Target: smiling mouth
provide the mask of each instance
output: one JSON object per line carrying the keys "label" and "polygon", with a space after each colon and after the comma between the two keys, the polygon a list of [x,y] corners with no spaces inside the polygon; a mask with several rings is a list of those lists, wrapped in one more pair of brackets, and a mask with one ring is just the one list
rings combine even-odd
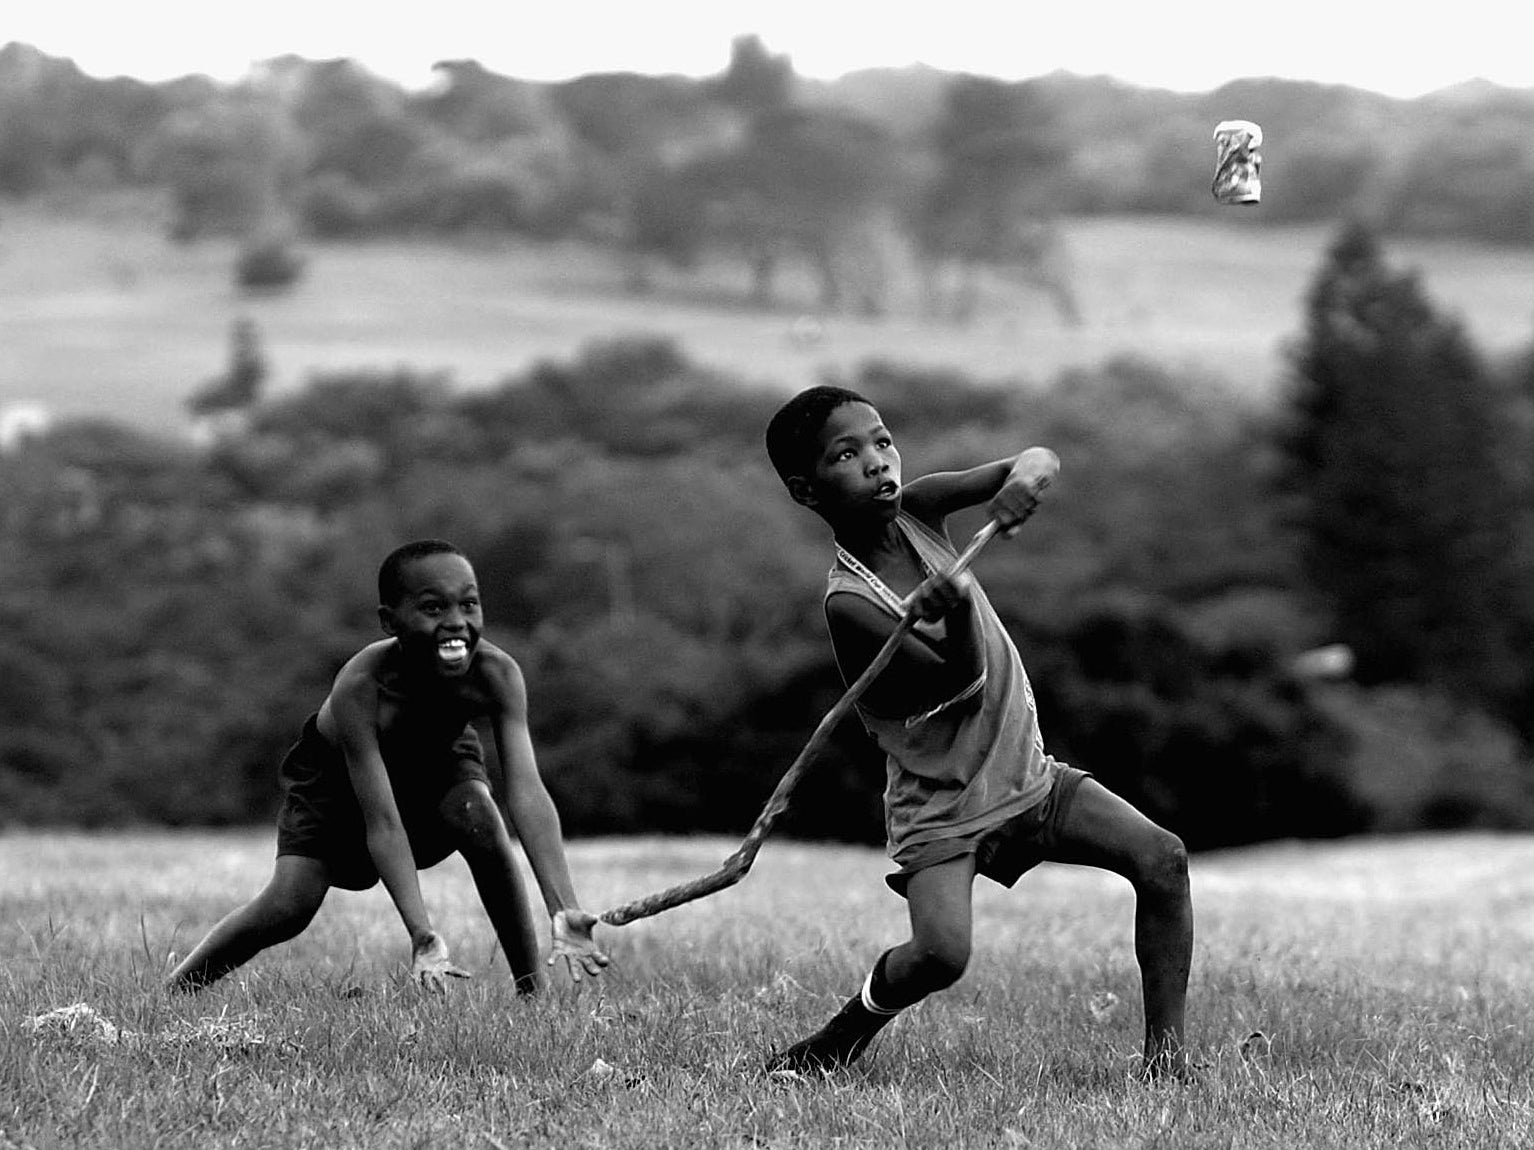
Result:
{"label": "smiling mouth", "polygon": [[467,661],[469,653],[469,646],[467,640],[460,638],[451,638],[440,641],[437,645],[437,650],[439,662],[448,667],[460,667]]}

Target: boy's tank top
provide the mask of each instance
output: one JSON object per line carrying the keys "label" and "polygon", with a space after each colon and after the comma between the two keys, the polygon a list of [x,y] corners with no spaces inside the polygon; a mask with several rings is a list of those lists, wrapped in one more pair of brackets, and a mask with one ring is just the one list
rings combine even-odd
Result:
{"label": "boy's tank top", "polygon": [[[857,706],[861,721],[887,757],[887,783],[884,796],[889,855],[898,863],[909,850],[933,841],[981,834],[1046,799],[1053,778],[1040,735],[1032,690],[1015,647],[977,581],[970,579],[971,617],[984,658],[983,678],[958,697],[924,714],[907,718],[883,718]],[[896,521],[923,564],[931,571],[947,570],[958,556],[951,543],[903,511]],[[829,573],[826,597],[844,591],[865,597],[898,618],[898,611],[862,576],[839,562]]]}

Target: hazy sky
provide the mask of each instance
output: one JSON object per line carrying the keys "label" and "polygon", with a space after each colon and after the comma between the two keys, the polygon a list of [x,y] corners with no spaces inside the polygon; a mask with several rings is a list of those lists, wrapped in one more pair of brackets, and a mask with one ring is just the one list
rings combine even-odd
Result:
{"label": "hazy sky", "polygon": [[7,0],[0,35],[73,60],[93,76],[128,75],[157,80],[199,71],[227,81],[241,77],[252,62],[287,52],[310,58],[346,56],[406,85],[424,84],[434,60],[472,57],[498,73],[545,81],[602,70],[709,75],[724,68],[733,36],[756,32],[773,52],[788,54],[801,75],[829,78],[859,68],[924,62],[939,68],[1017,79],[1061,69],[1183,91],[1205,91],[1237,77],[1270,76],[1340,83],[1408,97],[1479,76],[1512,87],[1534,87],[1534,62],[1515,0],[1430,0],[1417,4],[1371,0],[1296,0],[1266,4],[1226,0],[957,0],[918,5],[841,0],[772,0],[768,3],[678,0],[421,0],[405,5],[384,0],[240,0],[228,5],[196,0]]}

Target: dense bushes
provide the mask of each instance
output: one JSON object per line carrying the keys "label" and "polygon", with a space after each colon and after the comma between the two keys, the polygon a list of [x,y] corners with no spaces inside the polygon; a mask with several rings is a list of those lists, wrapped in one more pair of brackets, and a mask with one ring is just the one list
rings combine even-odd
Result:
{"label": "dense bushes", "polygon": [[[376,636],[372,584],[378,558],[406,536],[453,537],[478,563],[490,630],[527,668],[540,759],[571,832],[742,830],[841,688],[828,652],[819,602],[828,549],[823,524],[786,499],[761,450],[762,428],[783,397],[709,374],[664,341],[594,345],[573,362],[544,364],[495,388],[466,393],[409,370],[336,374],[282,398],[253,401],[202,450],[103,424],[64,424],[0,459],[0,819],[10,822],[230,822],[263,817],[272,808],[275,761],[346,655]],[[1091,771],[1204,848],[1273,837],[1427,826],[1532,824],[1527,749],[1489,706],[1423,682],[1322,683],[1295,678],[1293,655],[1333,636],[1334,612],[1295,561],[1294,527],[1275,513],[1279,455],[1273,413],[1241,402],[1217,382],[1126,359],[1049,382],[971,380],[873,363],[847,381],[877,401],[902,442],[908,473],[971,463],[1046,441],[1066,462],[1048,506],[1016,540],[989,548],[977,567],[1030,666],[1051,751]],[[793,834],[877,841],[883,766],[855,724],[809,778],[784,827]]]}

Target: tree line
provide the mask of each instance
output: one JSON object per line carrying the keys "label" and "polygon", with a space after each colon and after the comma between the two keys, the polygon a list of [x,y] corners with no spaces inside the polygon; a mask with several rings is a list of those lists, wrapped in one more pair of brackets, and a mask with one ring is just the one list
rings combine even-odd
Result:
{"label": "tree line", "polygon": [[751,35],[735,40],[727,69],[706,78],[604,72],[546,84],[500,75],[469,59],[439,62],[433,87],[408,91],[347,59],[272,58],[234,85],[195,76],[158,84],[88,78],[71,63],[14,43],[0,50],[0,195],[33,196],[61,187],[146,187],[167,197],[167,231],[180,240],[231,232],[255,244],[465,232],[590,241],[609,248],[635,290],[644,290],[660,266],[685,268],[707,255],[736,257],[749,271],[753,296],[770,302],[780,269],[795,262],[818,276],[824,306],[874,312],[882,308],[893,261],[908,260],[924,279],[929,309],[963,320],[977,266],[1020,268],[1053,294],[1066,323],[1074,307],[1053,221],[1066,214],[1211,211],[1212,125],[1238,115],[1266,127],[1264,221],[1359,219],[1381,235],[1427,234],[1534,243],[1534,93],[1472,86],[1405,101],[1345,87],[1275,80],[1242,80],[1205,94],[1185,95],[1060,74],[1015,83],[919,68],[859,72],[834,82],[810,82]]}
{"label": "tree line", "polygon": [[[484,590],[489,634],[525,666],[541,763],[571,833],[742,831],[840,690],[819,608],[829,547],[819,521],[791,503],[765,461],[761,433],[783,395],[700,367],[669,341],[605,342],[474,391],[410,369],[324,374],[296,393],[262,395],[258,349],[247,330],[234,341],[228,392],[198,408],[218,425],[202,445],[99,420],[71,420],[17,441],[0,466],[0,824],[237,824],[269,816],[277,760],[345,657],[377,635],[373,582],[380,557],[406,537],[447,536],[472,556]],[[1534,449],[1534,351],[1490,364],[1365,228],[1341,231],[1313,282],[1283,401],[1258,403],[1217,378],[1128,358],[1042,380],[977,378],[872,361],[836,380],[868,394],[898,433],[909,473],[970,464],[1040,441],[1060,452],[1065,472],[1048,505],[1015,540],[989,548],[976,567],[1025,656],[1051,752],[1095,773],[1201,849],[1274,838],[1459,826],[1534,827]],[[785,821],[786,834],[878,842],[883,765],[855,723],[844,726]],[[1307,652],[1331,646],[1353,652],[1351,674],[1317,676]]]}

